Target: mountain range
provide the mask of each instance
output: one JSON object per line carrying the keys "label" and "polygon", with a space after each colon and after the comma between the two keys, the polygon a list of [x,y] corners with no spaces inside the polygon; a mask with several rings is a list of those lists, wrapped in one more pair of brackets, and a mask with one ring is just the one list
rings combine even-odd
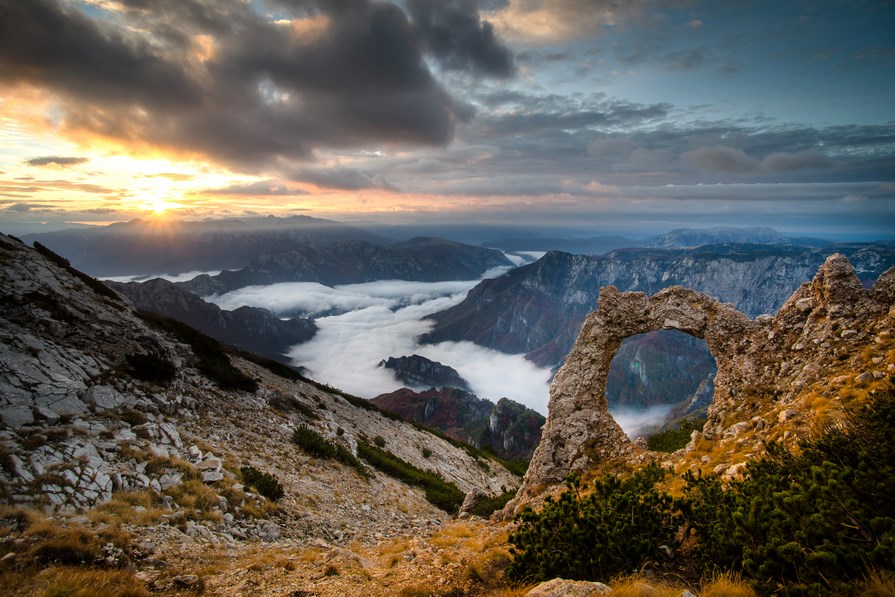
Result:
{"label": "mountain range", "polygon": [[525,353],[530,360],[542,366],[558,366],[569,351],[586,314],[596,306],[601,287],[611,285],[621,290],[654,293],[664,288],[680,285],[703,292],[723,302],[730,302],[751,317],[776,311],[799,285],[808,280],[829,255],[838,252],[847,256],[855,266],[858,276],[865,284],[870,283],[895,262],[895,249],[886,245],[865,244],[831,245],[821,248],[786,245],[723,244],[703,246],[695,249],[629,249],[613,251],[603,256],[572,255],[554,251],[532,264],[523,266],[477,285],[460,304],[430,316],[435,327],[420,339],[428,343],[465,340],[508,353]]}
{"label": "mountain range", "polygon": [[317,282],[329,286],[360,283],[378,280],[401,280],[430,282],[453,280],[475,280],[490,269],[498,267],[511,267],[512,263],[499,251],[432,238],[419,237],[407,241],[386,246],[375,245],[364,241],[341,241],[322,247],[302,246],[283,253],[263,255],[254,259],[246,266],[235,271],[224,271],[217,275],[201,275],[188,282],[180,283],[182,287],[201,296],[218,295],[250,285],[266,285],[282,282]]}
{"label": "mountain range", "polygon": [[404,388],[372,398],[372,402],[383,409],[397,414],[408,420],[417,422],[441,431],[448,435],[481,448],[486,448],[504,459],[528,462],[540,438],[540,430],[546,420],[544,416],[516,402],[503,398],[496,403],[480,398],[469,392],[455,388],[447,387],[437,389],[433,388],[419,392]]}
{"label": "mountain range", "polygon": [[135,220],[103,226],[62,230],[25,236],[23,240],[29,244],[37,241],[69,259],[76,268],[97,277],[172,274],[194,271],[211,271],[244,267],[250,260],[262,255],[282,253],[300,246],[324,246],[341,241],[362,241],[374,244],[389,244],[392,240],[343,223],[306,216],[276,217],[267,217],[194,221],[175,221]]}

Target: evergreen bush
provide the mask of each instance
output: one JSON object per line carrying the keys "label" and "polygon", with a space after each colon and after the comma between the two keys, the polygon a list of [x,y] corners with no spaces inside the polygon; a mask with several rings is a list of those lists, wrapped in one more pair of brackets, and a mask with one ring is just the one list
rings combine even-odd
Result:
{"label": "evergreen bush", "polygon": [[254,487],[259,494],[274,502],[278,501],[284,494],[284,490],[276,477],[268,473],[259,470],[251,466],[243,466],[240,470],[243,481],[246,486]]}
{"label": "evergreen bush", "polygon": [[557,577],[571,579],[608,581],[611,577],[636,571],[648,560],[656,560],[663,556],[660,546],[675,546],[675,535],[681,524],[678,506],[671,496],[655,489],[655,484],[664,477],[665,471],[654,463],[626,478],[610,475],[595,481],[592,493],[584,495],[579,477],[572,474],[567,481],[567,488],[556,501],[548,497],[542,512],[527,509],[517,516],[518,527],[509,537],[514,557],[506,572],[514,581],[539,582]]}

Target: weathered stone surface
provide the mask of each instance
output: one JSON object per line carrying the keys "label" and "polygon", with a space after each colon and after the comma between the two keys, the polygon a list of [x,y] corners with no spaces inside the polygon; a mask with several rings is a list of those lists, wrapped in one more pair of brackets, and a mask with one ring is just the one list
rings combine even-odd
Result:
{"label": "weathered stone surface", "polygon": [[119,408],[127,402],[124,397],[116,390],[110,386],[92,386],[83,397],[83,401],[88,404],[93,405],[99,410],[114,410]]}
{"label": "weathered stone surface", "polygon": [[[718,367],[714,395],[703,434],[706,439],[743,434],[761,403],[779,407],[778,422],[802,419],[795,410],[783,408],[805,387],[827,381],[832,367],[862,350],[860,339],[888,332],[895,314],[892,303],[895,292],[895,268],[883,274],[871,290],[864,289],[847,259],[837,254],[829,257],[811,282],[802,285],[773,318],[763,317],[753,321],[733,307],[700,293],[681,287],[667,288],[650,297],[638,292],[621,292],[611,286],[600,289],[599,309],[588,315],[573,348],[550,386],[549,417],[517,498],[508,507],[508,512],[539,492],[540,487],[561,482],[569,472],[591,470],[595,465],[620,457],[632,457],[642,449],[627,438],[608,412],[605,392],[609,367],[622,339],[654,330],[675,328],[705,340]],[[864,373],[854,379],[864,383],[874,380],[873,373]]]}
{"label": "weathered stone surface", "polygon": [[[542,431],[542,439],[531,462],[523,487],[522,496],[537,484],[560,482],[571,471],[587,470],[599,462],[629,454],[638,448],[627,437],[609,413],[605,395],[606,382],[611,362],[622,340],[634,335],[672,327],[706,340],[713,355],[734,350],[754,325],[747,317],[729,305],[721,304],[709,297],[683,287],[672,287],[649,297],[642,293],[622,293],[612,286],[601,289],[598,310],[587,317],[571,353],[551,384],[548,421]],[[716,393],[729,391],[722,376],[722,364],[719,360],[719,372],[716,378]]]}
{"label": "weathered stone surface", "polygon": [[557,578],[537,585],[526,593],[526,597],[592,597],[602,595],[609,595],[613,592],[610,587],[602,583],[596,582],[578,581],[562,579]]}

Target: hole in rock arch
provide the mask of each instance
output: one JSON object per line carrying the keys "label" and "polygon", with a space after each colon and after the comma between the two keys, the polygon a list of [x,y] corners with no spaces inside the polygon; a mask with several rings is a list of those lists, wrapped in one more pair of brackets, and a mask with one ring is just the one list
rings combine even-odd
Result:
{"label": "hole in rock arch", "polygon": [[606,384],[606,395],[610,412],[622,428],[632,439],[677,427],[685,420],[704,419],[706,411],[713,398],[716,364],[705,341],[680,331],[662,330],[631,336],[623,341],[612,361]]}

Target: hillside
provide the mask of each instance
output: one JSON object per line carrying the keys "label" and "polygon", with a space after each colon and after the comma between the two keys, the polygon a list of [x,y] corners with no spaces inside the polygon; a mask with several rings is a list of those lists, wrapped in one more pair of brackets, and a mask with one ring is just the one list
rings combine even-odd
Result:
{"label": "hillside", "polygon": [[175,319],[193,327],[219,341],[288,364],[290,360],[283,355],[293,346],[311,339],[318,329],[312,320],[301,318],[281,319],[267,310],[245,306],[229,311],[212,304],[168,281],[159,278],[147,281],[123,283],[111,282],[105,283],[127,297],[140,309]]}
{"label": "hillside", "polygon": [[[145,585],[164,592],[189,587],[197,572],[214,584],[215,573],[201,573],[199,562],[220,558],[219,548],[248,556],[264,548],[311,550],[294,582],[312,586],[328,566],[355,566],[365,559],[345,546],[373,545],[399,537],[431,535],[468,492],[496,495],[519,484],[519,479],[496,462],[376,409],[373,405],[301,378],[294,372],[225,347],[185,326],[157,317],[141,316],[130,303],[101,283],[72,269],[57,255],[28,248],[12,237],[0,236],[0,461],[0,488],[11,535],[24,537],[4,560],[22,575],[9,577],[21,589],[34,573],[59,561],[40,557],[49,544],[29,533],[34,515],[14,508],[43,507],[55,522],[42,523],[49,541],[64,541],[69,528],[83,534],[83,550],[63,557],[71,564],[101,561],[129,563]],[[381,473],[382,457],[417,469],[420,473]],[[270,482],[249,474],[252,469],[273,476],[283,493],[276,497]]]}

